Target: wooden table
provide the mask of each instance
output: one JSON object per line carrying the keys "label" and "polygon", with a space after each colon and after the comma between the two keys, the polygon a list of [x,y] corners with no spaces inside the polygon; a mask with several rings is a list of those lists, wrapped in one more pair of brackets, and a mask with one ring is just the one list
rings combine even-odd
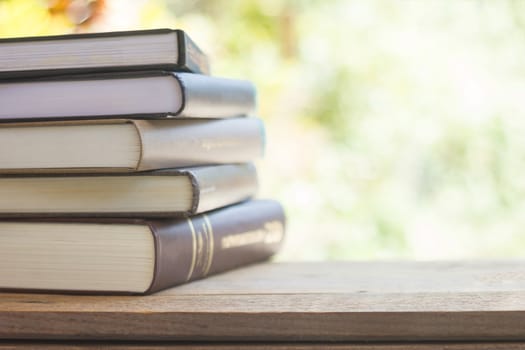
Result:
{"label": "wooden table", "polygon": [[37,347],[41,349],[55,349],[73,346],[78,349],[96,348],[107,345],[112,348],[155,349],[207,349],[219,344],[221,349],[264,349],[270,346],[277,349],[313,349],[325,345],[338,349],[525,349],[525,262],[453,262],[431,263],[397,262],[358,263],[354,262],[292,263],[262,264],[224,274],[145,297],[121,296],[75,296],[32,294],[0,294],[0,349]]}

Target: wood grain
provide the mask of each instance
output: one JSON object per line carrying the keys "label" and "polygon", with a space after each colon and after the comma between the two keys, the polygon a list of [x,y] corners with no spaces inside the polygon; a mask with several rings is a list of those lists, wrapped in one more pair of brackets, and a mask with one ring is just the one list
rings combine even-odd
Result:
{"label": "wood grain", "polygon": [[525,261],[501,262],[444,262],[440,263],[386,262],[368,263],[344,262],[263,264],[235,271],[145,297],[123,296],[84,296],[0,293],[0,339],[113,340],[200,341],[390,341],[525,341]]}
{"label": "wood grain", "polygon": [[108,349],[119,350],[127,349],[134,350],[229,350],[241,350],[245,349],[254,350],[311,350],[318,349],[349,350],[521,350],[525,349],[525,343],[519,342],[509,342],[495,343],[491,342],[477,343],[425,343],[421,344],[407,343],[385,343],[379,344],[337,343],[259,343],[198,344],[151,343],[149,344],[125,343],[91,343],[77,344],[69,342],[53,343],[31,342],[11,342],[9,343],[0,344],[0,350],[32,349],[49,350],[63,350],[67,349],[76,350]]}

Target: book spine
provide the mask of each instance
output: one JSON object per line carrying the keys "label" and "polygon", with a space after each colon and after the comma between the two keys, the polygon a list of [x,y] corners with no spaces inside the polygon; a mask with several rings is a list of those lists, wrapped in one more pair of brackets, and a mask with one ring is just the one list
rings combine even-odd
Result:
{"label": "book spine", "polygon": [[252,197],[256,194],[258,187],[257,173],[254,165],[250,163],[245,164],[223,165],[205,167],[198,167],[180,170],[181,173],[189,176],[193,186],[193,204],[191,209],[186,215],[192,215],[204,212],[243,201]]}
{"label": "book spine", "polygon": [[181,73],[173,73],[175,77],[179,82],[183,92],[184,106],[182,110],[176,114],[181,117],[202,118],[222,118],[246,116],[254,114],[256,107],[256,90],[254,85],[250,81],[206,76],[201,74]]}
{"label": "book spine", "polygon": [[178,48],[179,48],[177,65],[181,68],[191,72],[209,75],[210,73],[210,67],[208,58],[185,32],[177,29],[176,34],[177,32]]}
{"label": "book spine", "polygon": [[282,243],[284,237],[285,219],[283,210],[279,203],[269,200],[256,200],[221,209],[182,220],[176,221],[154,221],[150,222],[155,239],[156,259],[154,277],[147,293],[152,293],[170,287],[249,264],[266,260],[276,252]]}
{"label": "book spine", "polygon": [[137,120],[131,121],[136,127],[141,140],[141,156],[137,167],[137,171],[216,164],[241,163],[252,161],[262,156],[264,152],[264,123],[258,118],[233,118],[218,120],[160,120]]}

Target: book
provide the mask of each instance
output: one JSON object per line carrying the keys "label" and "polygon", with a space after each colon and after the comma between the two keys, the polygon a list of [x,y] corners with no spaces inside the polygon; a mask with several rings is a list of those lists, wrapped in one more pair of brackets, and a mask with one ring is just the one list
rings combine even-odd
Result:
{"label": "book", "polygon": [[128,172],[216,164],[249,162],[263,155],[265,140],[264,123],[259,118],[229,118],[212,120],[194,119],[142,120],[93,120],[46,122],[0,123],[0,173],[55,172]]}
{"label": "book", "polygon": [[285,223],[283,209],[277,202],[269,200],[254,200],[184,219],[147,220],[101,219],[74,220],[0,221],[0,289],[87,293],[128,293],[149,294],[176,285],[256,262],[265,260],[275,253],[283,240]]}
{"label": "book", "polygon": [[189,73],[181,73],[161,71],[102,73],[53,77],[29,80],[0,81],[0,121],[54,119],[134,118],[168,118],[172,117],[205,118],[221,118],[243,116],[251,114],[255,111],[255,88],[251,82],[243,80],[229,79]]}
{"label": "book", "polygon": [[255,167],[249,163],[244,164],[222,165],[162,170],[120,174],[113,173],[103,174],[56,174],[10,175],[0,177],[0,217],[62,216],[89,217],[95,216],[130,217],[165,217],[193,215],[248,199],[256,193],[258,184]]}
{"label": "book", "polygon": [[76,72],[144,70],[149,69],[178,70],[205,74],[209,74],[209,65],[208,58],[183,30],[157,29],[153,30],[127,31],[30,37],[0,39],[0,78],[36,77],[40,76],[68,74]]}

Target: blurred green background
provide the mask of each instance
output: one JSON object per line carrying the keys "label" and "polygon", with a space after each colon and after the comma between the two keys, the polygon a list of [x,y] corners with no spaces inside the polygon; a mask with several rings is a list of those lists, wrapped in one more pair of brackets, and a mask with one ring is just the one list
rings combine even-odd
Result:
{"label": "blurred green background", "polygon": [[402,258],[428,259],[525,256],[525,175],[525,132],[525,1],[360,0],[326,1],[221,0],[217,1],[146,1],[136,0],[76,1],[0,0],[0,37],[6,37],[166,27],[185,29],[212,59],[212,74],[253,80],[258,88],[260,116],[266,121],[269,141],[265,160],[260,162],[261,197],[271,197],[283,201],[289,218],[288,237],[280,260]]}

